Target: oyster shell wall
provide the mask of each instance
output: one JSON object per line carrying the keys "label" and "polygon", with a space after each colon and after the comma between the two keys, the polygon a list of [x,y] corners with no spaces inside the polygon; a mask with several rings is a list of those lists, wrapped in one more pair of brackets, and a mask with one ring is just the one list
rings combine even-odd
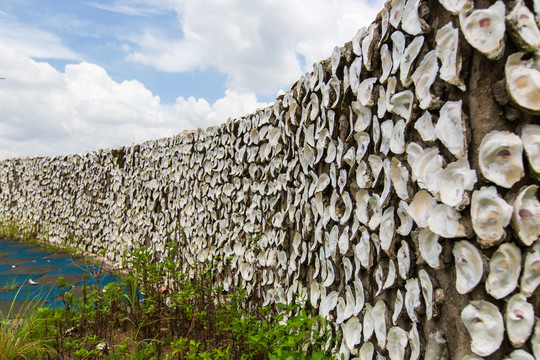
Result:
{"label": "oyster shell wall", "polygon": [[[499,1],[486,8],[467,0],[392,0],[373,23],[358,31],[351,42],[337,48],[268,107],[208,129],[187,130],[173,137],[150,141],[142,144],[67,156],[9,159],[0,162],[0,220],[15,220],[38,227],[53,243],[62,244],[69,237],[83,252],[104,253],[109,260],[121,263],[124,253],[148,244],[159,260],[168,236],[180,242],[182,271],[190,275],[193,265],[214,261],[217,283],[229,293],[239,286],[260,297],[265,305],[295,302],[295,292],[307,295],[312,313],[326,316],[339,340],[327,348],[361,358],[472,359],[471,350],[487,359],[517,358],[521,353],[500,345],[501,335],[538,357],[540,325],[529,337],[530,323],[520,320],[520,312],[529,313],[526,303],[538,304],[540,278],[539,205],[536,192],[540,170],[538,114],[540,110],[540,63],[532,14],[539,19],[540,3]],[[509,299],[525,296],[519,305]],[[495,326],[480,326],[480,320]]]}

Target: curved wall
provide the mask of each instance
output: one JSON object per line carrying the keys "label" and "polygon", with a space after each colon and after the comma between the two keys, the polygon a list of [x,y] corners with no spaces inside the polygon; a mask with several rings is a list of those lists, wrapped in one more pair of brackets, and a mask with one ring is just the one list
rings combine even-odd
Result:
{"label": "curved wall", "polygon": [[[529,325],[500,318],[507,311],[529,311],[530,305],[506,302],[520,292],[538,314],[537,267],[540,257],[537,241],[540,207],[532,187],[526,194],[520,189],[536,183],[534,173],[538,142],[537,128],[523,125],[538,123],[539,86],[530,80],[539,75],[537,65],[515,53],[537,51],[538,45],[526,45],[513,21],[510,4],[498,2],[487,10],[468,11],[469,2],[444,3],[395,0],[387,5],[374,22],[343,47],[336,47],[331,57],[319,63],[272,106],[255,113],[205,130],[184,131],[177,136],[127,147],[59,157],[11,159],[0,162],[0,209],[3,219],[17,219],[39,226],[58,244],[68,238],[80,248],[95,253],[106,248],[108,259],[118,261],[137,244],[150,244],[159,256],[168,234],[183,226],[188,238],[181,238],[185,272],[194,262],[215,261],[223,286],[241,285],[259,293],[266,303],[294,301],[294,293],[304,294],[314,312],[329,316],[335,330],[344,336],[335,349],[352,356],[368,343],[389,359],[401,358],[396,342],[405,334],[407,359],[462,359],[474,352],[488,359],[501,359],[520,346],[531,353],[539,341],[540,329],[521,346],[512,329],[527,329]],[[471,311],[476,337],[488,333],[488,341],[473,342],[465,324]],[[480,0],[473,6],[479,10],[492,4]],[[463,37],[463,27],[473,27],[476,32]]]}

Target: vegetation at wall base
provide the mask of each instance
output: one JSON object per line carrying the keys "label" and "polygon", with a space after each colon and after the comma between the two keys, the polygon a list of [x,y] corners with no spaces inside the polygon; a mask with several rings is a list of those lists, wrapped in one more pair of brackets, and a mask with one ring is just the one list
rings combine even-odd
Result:
{"label": "vegetation at wall base", "polygon": [[[19,322],[24,325],[25,338],[34,352],[24,356],[0,357],[0,360],[17,359],[88,359],[167,359],[334,359],[326,350],[335,340],[325,320],[310,316],[301,300],[295,304],[270,307],[257,306],[256,301],[243,289],[227,292],[214,286],[213,264],[209,262],[196,266],[189,275],[182,273],[178,241],[168,241],[162,256],[158,260],[154,251],[144,246],[133,251],[127,260],[128,267],[124,274],[117,273],[123,281],[109,283],[105,287],[95,281],[83,288],[82,296],[77,297],[68,291],[62,295],[63,307],[52,309],[35,307],[21,314]],[[4,339],[15,340],[8,327],[1,325],[0,330],[0,346],[4,346]]]}

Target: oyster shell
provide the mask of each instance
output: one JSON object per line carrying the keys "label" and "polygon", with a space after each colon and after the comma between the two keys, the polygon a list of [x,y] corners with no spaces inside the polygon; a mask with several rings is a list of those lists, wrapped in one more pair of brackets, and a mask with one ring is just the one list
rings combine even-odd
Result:
{"label": "oyster shell", "polygon": [[496,306],[483,300],[472,301],[465,307],[461,313],[461,318],[471,337],[471,351],[480,356],[488,356],[495,352],[500,346],[502,342],[504,333],[504,327],[503,318]]}
{"label": "oyster shell", "polygon": [[391,360],[403,360],[405,355],[405,350],[408,344],[408,332],[397,326],[392,326],[388,333],[387,346],[388,354]]}
{"label": "oyster shell", "polygon": [[482,247],[488,247],[496,244],[503,240],[506,234],[505,228],[510,222],[512,216],[513,208],[500,197],[498,196],[496,187],[492,186],[488,187],[483,187],[479,190],[475,190],[472,195],[471,206],[471,215],[473,228],[479,239],[478,240]]}
{"label": "oyster shell", "polygon": [[428,220],[429,229],[433,232],[445,238],[454,238],[467,236],[467,229],[460,220],[461,216],[455,209],[445,204],[438,204],[433,210],[431,215]]}
{"label": "oyster shell", "polygon": [[510,355],[510,356],[505,358],[504,360],[535,360],[535,359],[532,355],[525,351],[520,349],[516,350],[514,350]]}
{"label": "oyster shell", "polygon": [[519,0],[515,4],[514,8],[510,11],[506,17],[506,23],[509,28],[512,38],[517,45],[523,50],[527,52],[532,52],[540,49],[540,31],[535,21],[534,15],[525,4],[523,0]]}
{"label": "oyster shell", "polygon": [[404,120],[400,118],[395,124],[392,131],[392,135],[390,141],[390,150],[395,154],[402,154],[405,150],[405,136],[406,124]]}
{"label": "oyster shell", "polygon": [[477,179],[475,170],[471,170],[468,159],[464,158],[449,164],[441,173],[439,177],[439,184],[441,201],[448,205],[459,209],[469,204],[469,198],[466,191],[470,191],[473,189]]}
{"label": "oyster shell", "polygon": [[531,340],[531,345],[533,352],[534,355],[536,359],[540,358],[540,321],[536,321],[536,324],[534,329],[534,333]]}
{"label": "oyster shell", "polygon": [[414,127],[420,135],[423,141],[433,141],[437,139],[435,132],[435,128],[432,122],[432,116],[429,111],[425,111],[424,114],[417,119],[414,125]]}
{"label": "oyster shell", "polygon": [[403,16],[403,11],[405,3],[405,0],[391,0],[390,14],[390,18],[389,21],[392,26],[397,29],[398,28]]}
{"label": "oyster shell", "polygon": [[400,225],[396,231],[399,234],[403,236],[407,236],[411,233],[412,227],[414,223],[412,218],[408,213],[408,205],[405,201],[401,200],[397,211],[398,216],[400,221]]}
{"label": "oyster shell", "polygon": [[521,270],[521,251],[517,246],[511,243],[503,243],[493,254],[489,263],[490,272],[486,281],[486,291],[496,299],[500,299],[510,294],[517,286],[519,277]]}
{"label": "oyster shell", "polygon": [[460,25],[464,36],[470,45],[492,60],[500,59],[504,52],[505,16],[506,7],[503,1],[498,0],[493,5],[486,9],[480,9],[464,11],[459,14]]}
{"label": "oyster shell", "polygon": [[514,229],[522,243],[528,246],[532,245],[537,240],[540,235],[540,203],[537,198],[536,194],[538,187],[537,185],[531,185],[520,191],[520,192],[514,201],[512,218],[511,222]]}
{"label": "oyster shell", "polygon": [[407,280],[408,273],[410,268],[410,251],[408,243],[404,240],[401,241],[401,246],[397,253],[398,267],[398,271],[400,276],[403,280]]}
{"label": "oyster shell", "polygon": [[424,190],[419,190],[415,195],[411,203],[408,207],[408,214],[413,218],[419,228],[426,228],[429,224],[428,220],[436,206],[437,206],[437,202],[430,196],[428,192]]}
{"label": "oyster shell", "polygon": [[521,279],[520,285],[520,289],[523,294],[528,297],[532,295],[540,283],[540,243],[536,243],[530,253],[528,253],[525,260],[523,273]]}
{"label": "oyster shell", "polygon": [[379,41],[380,35],[379,30],[378,23],[374,22],[368,27],[366,34],[362,39],[361,45],[361,49],[364,67],[369,71],[373,71],[373,65],[374,63],[373,58],[375,51],[375,47]]}
{"label": "oyster shell", "polygon": [[413,92],[409,90],[405,90],[392,96],[390,101],[391,105],[391,112],[404,118],[407,123],[410,119],[413,105],[414,101],[414,96]]}
{"label": "oyster shell", "polygon": [[457,86],[461,91],[465,91],[466,87],[463,81],[460,77],[460,74],[462,66],[462,59],[459,50],[459,30],[453,27],[451,22],[450,22],[437,31],[436,38],[436,47],[437,55],[441,61],[441,67],[439,73],[440,78],[450,84]]}
{"label": "oyster shell", "polygon": [[364,106],[370,107],[374,105],[373,94],[373,90],[374,86],[378,79],[376,77],[372,77],[363,80],[360,84],[358,90],[358,99],[360,103]]}
{"label": "oyster shell", "polygon": [[370,342],[364,342],[359,351],[359,360],[372,360],[373,358],[374,351],[374,347],[372,343]]}
{"label": "oyster shell", "polygon": [[485,178],[502,187],[509,188],[523,177],[524,173],[522,159],[523,146],[520,138],[515,134],[505,131],[498,131],[494,130],[486,135],[481,141],[479,153],[479,164],[481,171]]}
{"label": "oyster shell", "polygon": [[412,79],[415,86],[415,93],[419,103],[419,107],[422,109],[426,109],[431,108],[433,104],[437,102],[439,99],[434,97],[431,93],[430,89],[434,82],[439,72],[439,67],[437,57],[437,50],[432,50],[426,54],[412,75]]}
{"label": "oyster shell", "polygon": [[417,182],[420,188],[425,189],[435,196],[438,196],[439,192],[439,182],[440,174],[443,169],[443,159],[441,155],[439,155],[439,149],[436,147],[432,147],[423,150],[416,160],[412,163],[412,179]]}
{"label": "oyster shell", "polygon": [[371,316],[374,324],[374,329],[375,335],[377,339],[377,343],[380,348],[384,350],[386,346],[387,335],[388,313],[387,307],[383,300],[378,300],[373,308],[371,312]]}
{"label": "oyster shell", "polygon": [[392,321],[393,325],[396,325],[403,308],[403,302],[404,300],[401,291],[398,289],[396,292],[396,299],[394,303],[394,309],[392,317]]}
{"label": "oyster shell", "polygon": [[512,296],[508,302],[507,305],[505,317],[507,333],[510,340],[514,347],[521,347],[528,339],[532,333],[534,322],[534,312],[533,305],[527,302],[525,295],[519,293]]}
{"label": "oyster shell", "polygon": [[356,345],[361,342],[362,330],[362,325],[357,317],[351,317],[347,322],[343,328],[343,336],[346,345],[351,352],[354,351]]}
{"label": "oyster shell", "polygon": [[419,272],[419,276],[421,287],[422,293],[424,300],[426,308],[426,316],[427,320],[431,320],[433,316],[433,286],[430,278],[427,272],[422,268]]}
{"label": "oyster shell", "polygon": [[411,42],[405,49],[402,57],[400,63],[400,81],[404,87],[409,87],[413,81],[410,77],[410,73],[412,65],[419,53],[424,43],[424,36],[416,36]]}
{"label": "oyster shell", "polygon": [[440,4],[447,10],[452,13],[452,14],[457,15],[462,12],[473,8],[473,1],[471,0],[439,0]]}
{"label": "oyster shell", "polygon": [[442,252],[442,246],[438,243],[439,237],[438,235],[429,230],[429,228],[422,229],[418,235],[418,242],[419,250],[421,257],[425,260],[427,264],[433,268],[440,268],[440,256]]}
{"label": "oyster shell", "polygon": [[397,196],[403,200],[409,200],[408,186],[409,172],[405,166],[401,164],[401,162],[396,158],[392,158],[390,171],[390,175],[393,186]]}
{"label": "oyster shell", "polygon": [[456,276],[456,288],[459,294],[465,294],[473,290],[478,284],[482,278],[483,274],[483,264],[481,254],[479,250],[474,245],[467,241],[463,240],[455,243],[452,252],[455,258]]}
{"label": "oyster shell", "polygon": [[395,207],[391,206],[384,210],[381,220],[381,223],[379,229],[379,236],[381,247],[383,251],[388,254],[392,251],[395,229],[394,212],[394,208]]}
{"label": "oyster shell", "polygon": [[529,162],[530,167],[537,176],[540,175],[540,126],[538,125],[528,124],[523,127],[521,135],[521,139]]}
{"label": "oyster shell", "polygon": [[462,110],[462,101],[447,101],[440,110],[440,116],[435,128],[435,133],[439,139],[449,150],[452,154],[459,158],[465,157],[467,154],[466,137],[465,131],[466,127],[464,123],[465,119]]}
{"label": "oyster shell", "polygon": [[[416,323],[413,323],[408,335],[410,347],[411,350],[409,360],[417,360],[420,356],[421,347],[420,338],[417,327]],[[425,357],[425,359],[430,359],[429,357]]]}
{"label": "oyster shell", "polygon": [[365,306],[363,320],[363,335],[364,341],[368,341],[372,336],[374,331],[375,321],[374,323],[373,312],[373,306],[366,302]]}
{"label": "oyster shell", "polygon": [[406,311],[409,317],[413,322],[417,322],[418,320],[415,309],[421,306],[420,298],[421,294],[419,283],[418,279],[412,278],[407,280],[405,285],[406,291],[405,298],[404,302]]}
{"label": "oyster shell", "polygon": [[380,50],[381,61],[382,73],[378,81],[382,84],[384,84],[388,78],[392,69],[392,55],[389,49],[387,44],[383,44]]}
{"label": "oyster shell", "polygon": [[391,74],[395,74],[400,66],[405,49],[406,41],[405,37],[403,33],[399,31],[392,32],[391,39],[393,44],[392,51],[392,55],[393,65],[391,70]]}
{"label": "oyster shell", "polygon": [[425,32],[430,29],[429,28],[428,24],[420,17],[418,12],[419,8],[420,0],[408,0],[405,4],[404,8],[403,13],[401,24],[402,29],[411,35],[415,36]]}
{"label": "oyster shell", "polygon": [[508,56],[505,68],[506,87],[511,101],[521,109],[527,112],[531,112],[536,114],[540,113],[540,62],[537,55],[529,59],[523,59],[525,53],[519,52]]}

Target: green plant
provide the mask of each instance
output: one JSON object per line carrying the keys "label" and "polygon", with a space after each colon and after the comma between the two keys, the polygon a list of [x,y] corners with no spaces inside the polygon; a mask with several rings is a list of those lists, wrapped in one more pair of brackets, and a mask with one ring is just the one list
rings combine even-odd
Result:
{"label": "green plant", "polygon": [[[41,318],[38,311],[42,303],[35,301],[26,301],[17,313],[14,311],[17,295],[11,303],[8,314],[2,314],[4,319],[0,324],[0,360],[25,359],[25,360],[41,358],[42,356],[51,354],[52,350],[47,344],[48,338],[41,336],[36,336],[39,332],[41,325]],[[20,288],[17,294],[20,292]]]}

